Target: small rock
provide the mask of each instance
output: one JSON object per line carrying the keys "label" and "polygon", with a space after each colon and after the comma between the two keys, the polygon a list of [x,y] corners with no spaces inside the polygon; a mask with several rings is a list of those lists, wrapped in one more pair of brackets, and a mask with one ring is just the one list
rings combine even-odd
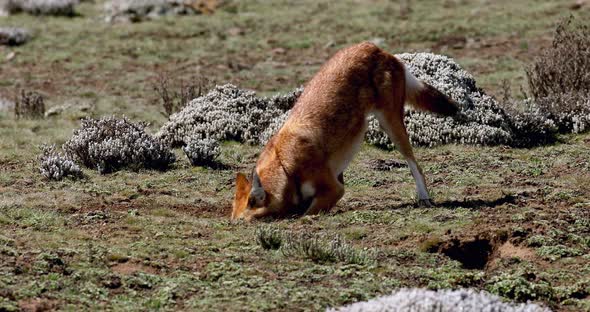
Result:
{"label": "small rock", "polygon": [[380,47],[383,47],[385,45],[386,41],[385,39],[380,37],[376,37],[369,40],[369,42],[370,42]]}
{"label": "small rock", "polygon": [[6,57],[6,61],[10,61],[15,58],[16,54],[16,52],[14,51],[10,52]]}
{"label": "small rock", "polygon": [[586,3],[586,0],[577,0],[570,4],[569,9],[574,10],[578,10],[582,8]]}
{"label": "small rock", "polygon": [[245,34],[245,33],[244,29],[237,27],[232,27],[227,30],[227,34],[231,36],[241,36]]}
{"label": "small rock", "polygon": [[64,111],[64,107],[62,106],[56,106],[49,108],[45,113],[45,117],[48,118],[46,117],[56,116],[60,114]]}
{"label": "small rock", "polygon": [[327,42],[324,46],[324,49],[327,49],[335,46],[336,44],[335,42],[331,40],[332,41]]}
{"label": "small rock", "polygon": [[287,51],[283,48],[282,48],[278,47],[280,48],[275,48],[270,51],[274,54],[285,54],[286,52]]}

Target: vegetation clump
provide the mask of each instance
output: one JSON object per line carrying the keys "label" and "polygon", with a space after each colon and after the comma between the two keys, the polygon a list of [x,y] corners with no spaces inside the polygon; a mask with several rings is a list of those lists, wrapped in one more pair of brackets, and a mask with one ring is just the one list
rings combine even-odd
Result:
{"label": "vegetation clump", "polygon": [[0,4],[0,11],[4,12],[4,14],[12,14],[22,12],[34,15],[43,15],[66,16],[75,16],[75,6],[80,2],[77,0],[7,0],[2,4]]}
{"label": "vegetation clump", "polygon": [[16,46],[21,45],[25,43],[30,39],[29,31],[23,28],[11,27],[0,27],[0,45]]}
{"label": "vegetation clump", "polygon": [[578,256],[583,254],[582,251],[576,248],[573,248],[562,245],[554,245],[552,246],[543,246],[537,249],[537,254],[546,260],[555,261],[562,258]]}
{"label": "vegetation clump", "polygon": [[581,133],[590,129],[590,73],[590,30],[587,25],[576,24],[571,17],[558,24],[552,46],[535,59],[526,69],[528,85],[533,97],[523,100],[517,100],[507,97],[503,107],[510,117],[511,124],[515,139],[515,146],[530,146],[554,142],[556,133]]}
{"label": "vegetation clump", "polygon": [[81,169],[69,155],[56,151],[55,145],[48,146],[44,144],[41,148],[43,153],[37,158],[40,164],[39,168],[41,175],[50,180],[61,180],[65,177],[70,177],[74,179],[78,179],[83,177],[83,173]]}
{"label": "vegetation clump", "polygon": [[213,167],[217,162],[216,160],[220,154],[219,142],[210,138],[199,139],[197,138],[191,138],[183,148],[182,148],[192,165],[197,166],[206,166]]}
{"label": "vegetation clump", "polygon": [[263,227],[265,226],[256,228],[256,236],[258,244],[265,249],[269,249],[276,250],[282,246],[283,242],[283,235],[280,229],[273,227]]}
{"label": "vegetation clump", "polygon": [[359,249],[345,242],[340,236],[328,237],[324,235],[317,235],[305,233],[287,233],[277,228],[269,226],[263,226],[256,229],[256,238],[259,245],[263,248],[269,250],[280,250],[283,255],[287,257],[293,257],[307,259],[317,263],[328,263],[341,262],[349,264],[369,265],[375,263],[376,259],[374,252],[370,250],[363,249]]}
{"label": "vegetation clump", "polygon": [[523,312],[549,312],[550,310],[544,307],[531,303],[521,304],[509,303],[503,302],[501,298],[484,291],[479,291],[471,289],[445,290],[441,290],[435,291],[417,288],[405,288],[396,291],[389,295],[363,302],[359,302],[343,307],[332,309],[327,309],[328,312],[361,312],[394,311],[405,312],[438,311],[442,312],[463,311],[469,312],[484,311]]}
{"label": "vegetation clump", "polygon": [[577,93],[581,96],[590,94],[590,25],[576,22],[574,16],[570,17],[561,21],[557,26],[554,35],[551,47],[542,51],[526,69],[526,74],[530,91],[535,99],[541,99],[552,96],[564,94],[568,95]]}
{"label": "vegetation clump", "polygon": [[205,13],[212,13],[215,9],[217,5],[215,1],[200,1],[164,0],[112,0],[105,3],[104,9],[106,14],[106,22],[139,22],[145,20],[153,19],[167,15],[189,15]]}
{"label": "vegetation clump", "polygon": [[169,117],[171,115],[179,111],[192,100],[203,95],[205,88],[208,82],[205,78],[194,78],[188,82],[181,80],[179,88],[175,90],[172,86],[169,77],[165,76],[160,76],[156,84],[152,85],[154,90],[160,99],[163,107],[165,116]]}
{"label": "vegetation clump", "polygon": [[347,243],[339,236],[329,238],[319,235],[297,234],[286,236],[281,251],[286,257],[299,257],[310,260],[317,263],[342,262],[349,264],[356,264],[363,265],[372,264],[376,261],[375,256],[371,250],[359,249]]}
{"label": "vegetation clump", "polygon": [[[583,113],[588,103],[568,101],[568,105],[575,107],[566,111],[557,109],[543,109],[534,102],[499,104],[497,100],[485,93],[477,87],[475,79],[449,57],[428,53],[405,53],[398,56],[413,74],[450,96],[460,105],[460,114],[455,117],[441,117],[422,112],[410,110],[406,112],[405,122],[412,143],[421,146],[432,146],[451,143],[486,145],[496,145],[503,144],[521,147],[549,143],[553,142],[559,129],[564,128],[579,132],[587,128],[586,124],[590,118]],[[303,90],[298,89],[288,94],[267,98],[256,97],[254,92],[239,89],[232,85],[216,86],[211,92],[194,100],[181,111],[171,116],[169,122],[164,125],[158,135],[173,145],[185,145],[193,138],[218,140],[234,140],[251,144],[265,144],[286,120],[292,107]],[[366,138],[367,142],[374,145],[389,148],[393,147],[387,135],[381,131],[378,121],[371,117]]]}
{"label": "vegetation clump", "polygon": [[[192,101],[181,111],[172,115],[169,120],[160,130],[157,135],[161,140],[167,142],[173,146],[187,146],[190,142],[217,141],[233,140],[252,144],[260,144],[260,134],[267,129],[274,119],[284,114],[294,103],[301,91],[297,90],[287,95],[281,95],[270,98],[256,96],[255,92],[240,89],[232,85],[228,85],[217,86],[205,95],[197,98]],[[208,163],[210,156],[216,152],[202,153],[189,153],[195,149],[189,147],[187,155],[193,163]],[[199,159],[201,155],[206,157]]]}
{"label": "vegetation clump", "polygon": [[43,119],[45,112],[45,103],[44,99],[42,95],[36,92],[32,91],[21,90],[20,95],[16,98],[14,109],[15,115],[17,119]]}
{"label": "vegetation clump", "polygon": [[506,272],[491,278],[486,282],[486,290],[497,295],[519,301],[547,299],[552,299],[554,290],[548,282],[542,280],[538,281],[535,280],[536,275],[534,273],[526,272],[520,272],[510,273]]}
{"label": "vegetation clump", "polygon": [[136,170],[142,168],[163,170],[176,161],[175,156],[166,144],[148,134],[145,129],[149,124],[142,122],[135,123],[124,117],[120,119],[113,116],[99,119],[87,118],[83,120],[80,128],[75,130],[74,134],[63,146],[64,150],[87,167],[97,170],[101,173],[109,173],[125,168]]}

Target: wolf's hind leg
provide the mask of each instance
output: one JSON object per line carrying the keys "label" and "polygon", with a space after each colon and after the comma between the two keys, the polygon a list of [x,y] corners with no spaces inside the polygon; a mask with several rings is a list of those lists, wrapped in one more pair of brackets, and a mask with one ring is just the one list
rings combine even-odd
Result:
{"label": "wolf's hind leg", "polygon": [[424,176],[420,167],[416,162],[403,120],[403,112],[398,114],[387,111],[383,111],[376,114],[381,126],[386,132],[392,141],[397,147],[406,160],[413,176],[415,181],[420,205],[432,206],[426,184]]}

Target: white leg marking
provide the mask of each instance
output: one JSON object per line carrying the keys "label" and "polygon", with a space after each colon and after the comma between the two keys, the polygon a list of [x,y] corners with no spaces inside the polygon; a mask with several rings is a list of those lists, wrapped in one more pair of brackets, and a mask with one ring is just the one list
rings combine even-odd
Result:
{"label": "white leg marking", "polygon": [[404,69],[406,88],[406,93],[410,94],[414,94],[417,91],[423,88],[423,86],[422,82],[415,77],[407,67],[404,63]]}
{"label": "white leg marking", "polygon": [[417,190],[420,201],[421,200],[430,198],[427,190],[425,181],[424,177],[420,172],[417,165],[414,161],[410,160],[407,160],[410,169],[416,183]]}
{"label": "white leg marking", "polygon": [[[411,159],[406,158],[406,162],[407,161],[415,181],[419,200],[429,200],[430,198],[427,189],[424,177],[420,172],[417,163]],[[393,134],[391,130],[390,126],[382,113],[378,111],[373,113],[378,120],[381,127],[388,135],[393,144],[395,142]]]}
{"label": "white leg marking", "polygon": [[301,193],[303,197],[303,200],[314,196],[315,194],[315,189],[310,181],[308,181],[301,184]]}

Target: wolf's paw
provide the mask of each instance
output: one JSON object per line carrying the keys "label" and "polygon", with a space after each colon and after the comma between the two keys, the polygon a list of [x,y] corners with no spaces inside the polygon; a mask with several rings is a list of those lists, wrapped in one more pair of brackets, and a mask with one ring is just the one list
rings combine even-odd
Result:
{"label": "wolf's paw", "polygon": [[425,208],[433,207],[434,205],[430,199],[419,199],[417,202],[417,206],[420,207],[427,207]]}

